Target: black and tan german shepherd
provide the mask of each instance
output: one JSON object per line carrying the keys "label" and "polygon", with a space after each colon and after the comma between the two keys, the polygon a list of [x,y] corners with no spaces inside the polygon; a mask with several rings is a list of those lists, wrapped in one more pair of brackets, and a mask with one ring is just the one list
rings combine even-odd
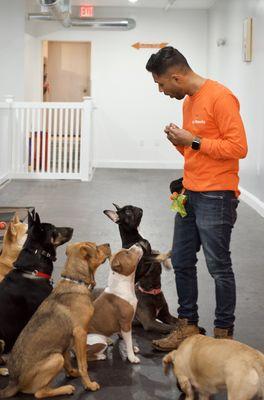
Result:
{"label": "black and tan german shepherd", "polygon": [[72,239],[73,229],[68,227],[57,227],[49,223],[41,223],[38,213],[28,213],[28,237],[17,259],[14,264],[14,268],[4,279],[0,284],[0,340],[4,341],[5,347],[5,353],[10,352],[17,338],[20,333],[44,299],[49,295],[53,288],[51,278],[53,267],[53,263],[56,259],[56,248]]}

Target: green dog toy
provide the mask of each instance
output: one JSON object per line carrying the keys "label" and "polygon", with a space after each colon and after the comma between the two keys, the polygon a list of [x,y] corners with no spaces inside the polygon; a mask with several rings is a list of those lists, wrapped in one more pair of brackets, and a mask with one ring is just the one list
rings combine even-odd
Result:
{"label": "green dog toy", "polygon": [[187,211],[186,213],[185,205],[187,201],[187,196],[183,194],[180,194],[176,192],[174,192],[170,197],[170,198],[172,201],[172,203],[170,207],[172,211],[178,212],[181,216],[182,217],[188,216],[187,215]]}

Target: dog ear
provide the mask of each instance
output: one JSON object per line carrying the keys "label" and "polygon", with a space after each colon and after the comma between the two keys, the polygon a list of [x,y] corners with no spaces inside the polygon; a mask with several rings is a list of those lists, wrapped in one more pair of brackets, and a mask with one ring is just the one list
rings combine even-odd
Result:
{"label": "dog ear", "polygon": [[36,213],[35,216],[35,222],[37,225],[41,225],[41,223],[40,218],[38,213]]}
{"label": "dog ear", "polygon": [[68,256],[69,256],[71,252],[71,248],[73,247],[73,243],[71,243],[67,245],[66,248],[65,254]]}
{"label": "dog ear", "polygon": [[117,257],[115,257],[110,261],[111,269],[115,272],[120,273],[122,270],[122,266],[119,261]]}
{"label": "dog ear", "polygon": [[103,213],[110,218],[113,222],[117,223],[119,222],[119,218],[118,214],[114,211],[110,210],[104,210]]}
{"label": "dog ear", "polygon": [[15,213],[14,216],[11,221],[15,224],[19,223],[20,221],[19,217],[17,213]]}
{"label": "dog ear", "polygon": [[6,233],[6,237],[10,240],[12,240],[13,236],[16,236],[17,232],[15,226],[14,227],[14,222],[11,220],[8,226]]}
{"label": "dog ear", "polygon": [[32,215],[29,211],[28,213],[28,226],[29,228],[34,225],[35,221],[34,223],[34,215],[32,211]]}
{"label": "dog ear", "polygon": [[94,256],[96,253],[96,247],[92,246],[89,244],[85,244],[80,247],[80,251],[81,255],[85,258],[88,258]]}
{"label": "dog ear", "polygon": [[118,212],[121,208],[121,206],[120,208],[117,204],[113,203],[112,203]]}

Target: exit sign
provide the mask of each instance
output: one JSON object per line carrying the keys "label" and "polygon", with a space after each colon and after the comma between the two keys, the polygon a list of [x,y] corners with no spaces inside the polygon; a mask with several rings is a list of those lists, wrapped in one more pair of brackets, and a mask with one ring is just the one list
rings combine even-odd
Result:
{"label": "exit sign", "polygon": [[80,12],[79,14],[81,18],[92,17],[93,17],[94,13],[94,6],[90,5],[84,5],[80,6]]}

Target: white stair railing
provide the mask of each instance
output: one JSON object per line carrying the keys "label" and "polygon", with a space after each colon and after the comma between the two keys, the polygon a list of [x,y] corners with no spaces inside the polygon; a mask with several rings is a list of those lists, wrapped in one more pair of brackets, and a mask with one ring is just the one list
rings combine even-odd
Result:
{"label": "white stair railing", "polygon": [[0,186],[4,182],[9,179],[9,175],[11,170],[11,138],[9,133],[9,129],[11,121],[10,111],[9,104],[5,102],[0,102]]}
{"label": "white stair railing", "polygon": [[9,119],[8,131],[11,138],[11,165],[10,178],[21,179],[79,179],[85,181],[91,180],[93,172],[92,159],[92,102],[91,98],[84,98],[83,103],[63,103],[47,102],[43,103],[23,102],[15,102],[10,99],[8,103],[11,116]]}

